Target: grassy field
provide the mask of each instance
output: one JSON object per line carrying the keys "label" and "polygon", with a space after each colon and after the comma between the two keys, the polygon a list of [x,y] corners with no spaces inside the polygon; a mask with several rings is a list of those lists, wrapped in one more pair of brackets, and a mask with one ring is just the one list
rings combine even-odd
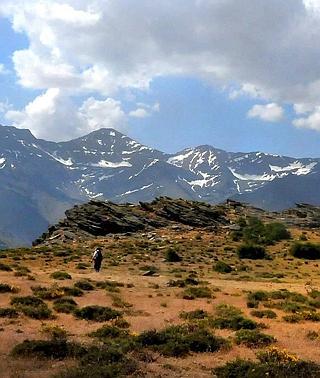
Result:
{"label": "grassy field", "polygon": [[[289,368],[293,375],[306,369],[306,376],[319,376],[318,366],[310,363],[320,364],[320,289],[319,260],[298,258],[291,256],[291,247],[295,241],[320,243],[320,231],[291,229],[291,239],[264,245],[266,256],[261,259],[239,258],[238,248],[243,243],[228,230],[223,229],[219,231],[159,229],[155,232],[137,235],[117,236],[72,245],[1,251],[0,258],[0,377],[114,377],[118,376],[173,377],[227,377],[245,361],[238,361],[224,370],[215,369],[239,358],[251,361],[244,369],[269,369],[272,376],[281,376],[281,369]],[[90,265],[91,253],[97,245],[102,246],[104,255],[103,267],[100,273],[95,273]],[[180,261],[170,262],[177,256]]]}

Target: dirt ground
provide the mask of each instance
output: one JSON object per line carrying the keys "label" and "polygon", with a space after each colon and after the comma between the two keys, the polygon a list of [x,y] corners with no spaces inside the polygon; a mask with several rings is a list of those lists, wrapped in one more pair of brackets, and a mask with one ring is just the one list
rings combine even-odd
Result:
{"label": "dirt ground", "polygon": [[[157,233],[116,238],[112,237],[69,246],[3,251],[0,263],[10,266],[12,271],[0,271],[0,283],[12,285],[18,289],[19,293],[0,293],[0,308],[10,307],[11,297],[33,295],[32,286],[50,287],[54,285],[71,287],[78,280],[89,279],[94,282],[108,280],[122,283],[118,293],[97,288],[75,299],[79,307],[91,305],[109,306],[115,308],[115,296],[127,305],[121,308],[125,318],[130,324],[130,332],[136,334],[148,329],[162,329],[173,324],[180,324],[183,320],[178,316],[181,312],[202,309],[213,315],[216,305],[223,303],[232,305],[242,310],[245,316],[254,319],[250,314],[252,309],[247,307],[246,293],[259,290],[270,291],[283,289],[307,295],[307,290],[320,288],[320,273],[317,261],[305,261],[292,258],[287,252],[292,241],[284,241],[268,248],[271,260],[239,260],[235,252],[237,245],[225,231],[217,234],[203,231],[190,231],[183,233],[160,229]],[[55,318],[47,320],[36,320],[21,314],[16,319],[0,318],[0,378],[22,377],[27,378],[49,377],[69,366],[75,365],[75,361],[66,360],[60,361],[29,358],[20,359],[11,357],[10,352],[14,346],[28,339],[45,339],[42,331],[44,324],[57,325],[66,329],[69,338],[83,343],[90,342],[89,333],[101,327],[101,323],[76,319],[74,315],[54,312]],[[254,358],[256,350],[233,343],[230,350],[213,353],[200,353],[181,358],[172,358],[156,355],[154,361],[149,363],[145,373],[146,377],[211,377],[213,368],[236,358]],[[307,321],[292,324],[283,321],[282,317],[287,314],[281,309],[273,309],[278,317],[274,319],[255,319],[264,323],[266,327],[265,332],[276,338],[276,346],[295,354],[300,358],[320,363],[320,340],[310,340],[306,336],[309,331],[320,332],[319,323]],[[183,288],[168,286],[168,281],[187,278],[190,274],[203,281],[205,286],[212,290],[212,298],[183,299]],[[94,273],[90,264],[90,255],[96,245],[102,245],[105,257],[101,272]],[[164,251],[174,246],[182,258],[182,262],[170,263],[164,261]],[[222,260],[233,266],[233,272],[228,274],[216,273],[213,268],[216,260]],[[57,271],[67,271],[73,278],[64,280],[55,280],[50,275]],[[215,334],[232,339],[235,332],[228,330],[214,330]],[[317,232],[305,230],[308,240],[320,241],[320,237]],[[299,237],[301,230],[291,230],[294,239]],[[144,271],[155,270],[154,276],[143,276]],[[52,308],[52,301],[45,302]]]}

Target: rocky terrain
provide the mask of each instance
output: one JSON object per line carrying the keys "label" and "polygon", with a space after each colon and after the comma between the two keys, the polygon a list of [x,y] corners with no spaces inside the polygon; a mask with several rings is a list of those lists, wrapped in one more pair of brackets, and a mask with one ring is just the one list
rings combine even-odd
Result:
{"label": "rocky terrain", "polygon": [[211,205],[203,202],[191,201],[166,197],[160,197],[149,203],[143,202],[136,204],[118,204],[107,201],[92,200],[85,204],[75,206],[71,209],[66,211],[65,218],[49,228],[43,235],[34,241],[33,245],[76,242],[114,234],[127,234],[169,227],[178,230],[202,229],[213,230],[221,228],[237,229],[235,222],[240,217],[258,217],[265,221],[278,221],[290,226],[313,229],[320,227],[320,207],[304,204],[298,204],[295,208],[285,210],[281,212],[269,212],[240,202],[229,200],[219,205]]}

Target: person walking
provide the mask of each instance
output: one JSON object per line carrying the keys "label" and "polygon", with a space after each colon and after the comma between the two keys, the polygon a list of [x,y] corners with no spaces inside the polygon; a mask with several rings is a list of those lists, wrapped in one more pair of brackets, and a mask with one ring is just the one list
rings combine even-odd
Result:
{"label": "person walking", "polygon": [[103,259],[102,251],[100,247],[97,247],[94,252],[92,256],[92,261],[94,265],[94,268],[96,272],[99,272],[101,268],[101,264]]}

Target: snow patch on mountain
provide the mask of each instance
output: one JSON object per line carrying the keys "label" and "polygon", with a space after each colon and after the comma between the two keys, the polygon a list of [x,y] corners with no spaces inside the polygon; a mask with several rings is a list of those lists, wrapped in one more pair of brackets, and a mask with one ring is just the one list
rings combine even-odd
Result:
{"label": "snow patch on mountain", "polygon": [[101,160],[97,163],[91,164],[91,166],[96,167],[107,168],[111,168],[128,167],[132,167],[132,164],[127,161],[113,162],[108,161],[104,160]]}

